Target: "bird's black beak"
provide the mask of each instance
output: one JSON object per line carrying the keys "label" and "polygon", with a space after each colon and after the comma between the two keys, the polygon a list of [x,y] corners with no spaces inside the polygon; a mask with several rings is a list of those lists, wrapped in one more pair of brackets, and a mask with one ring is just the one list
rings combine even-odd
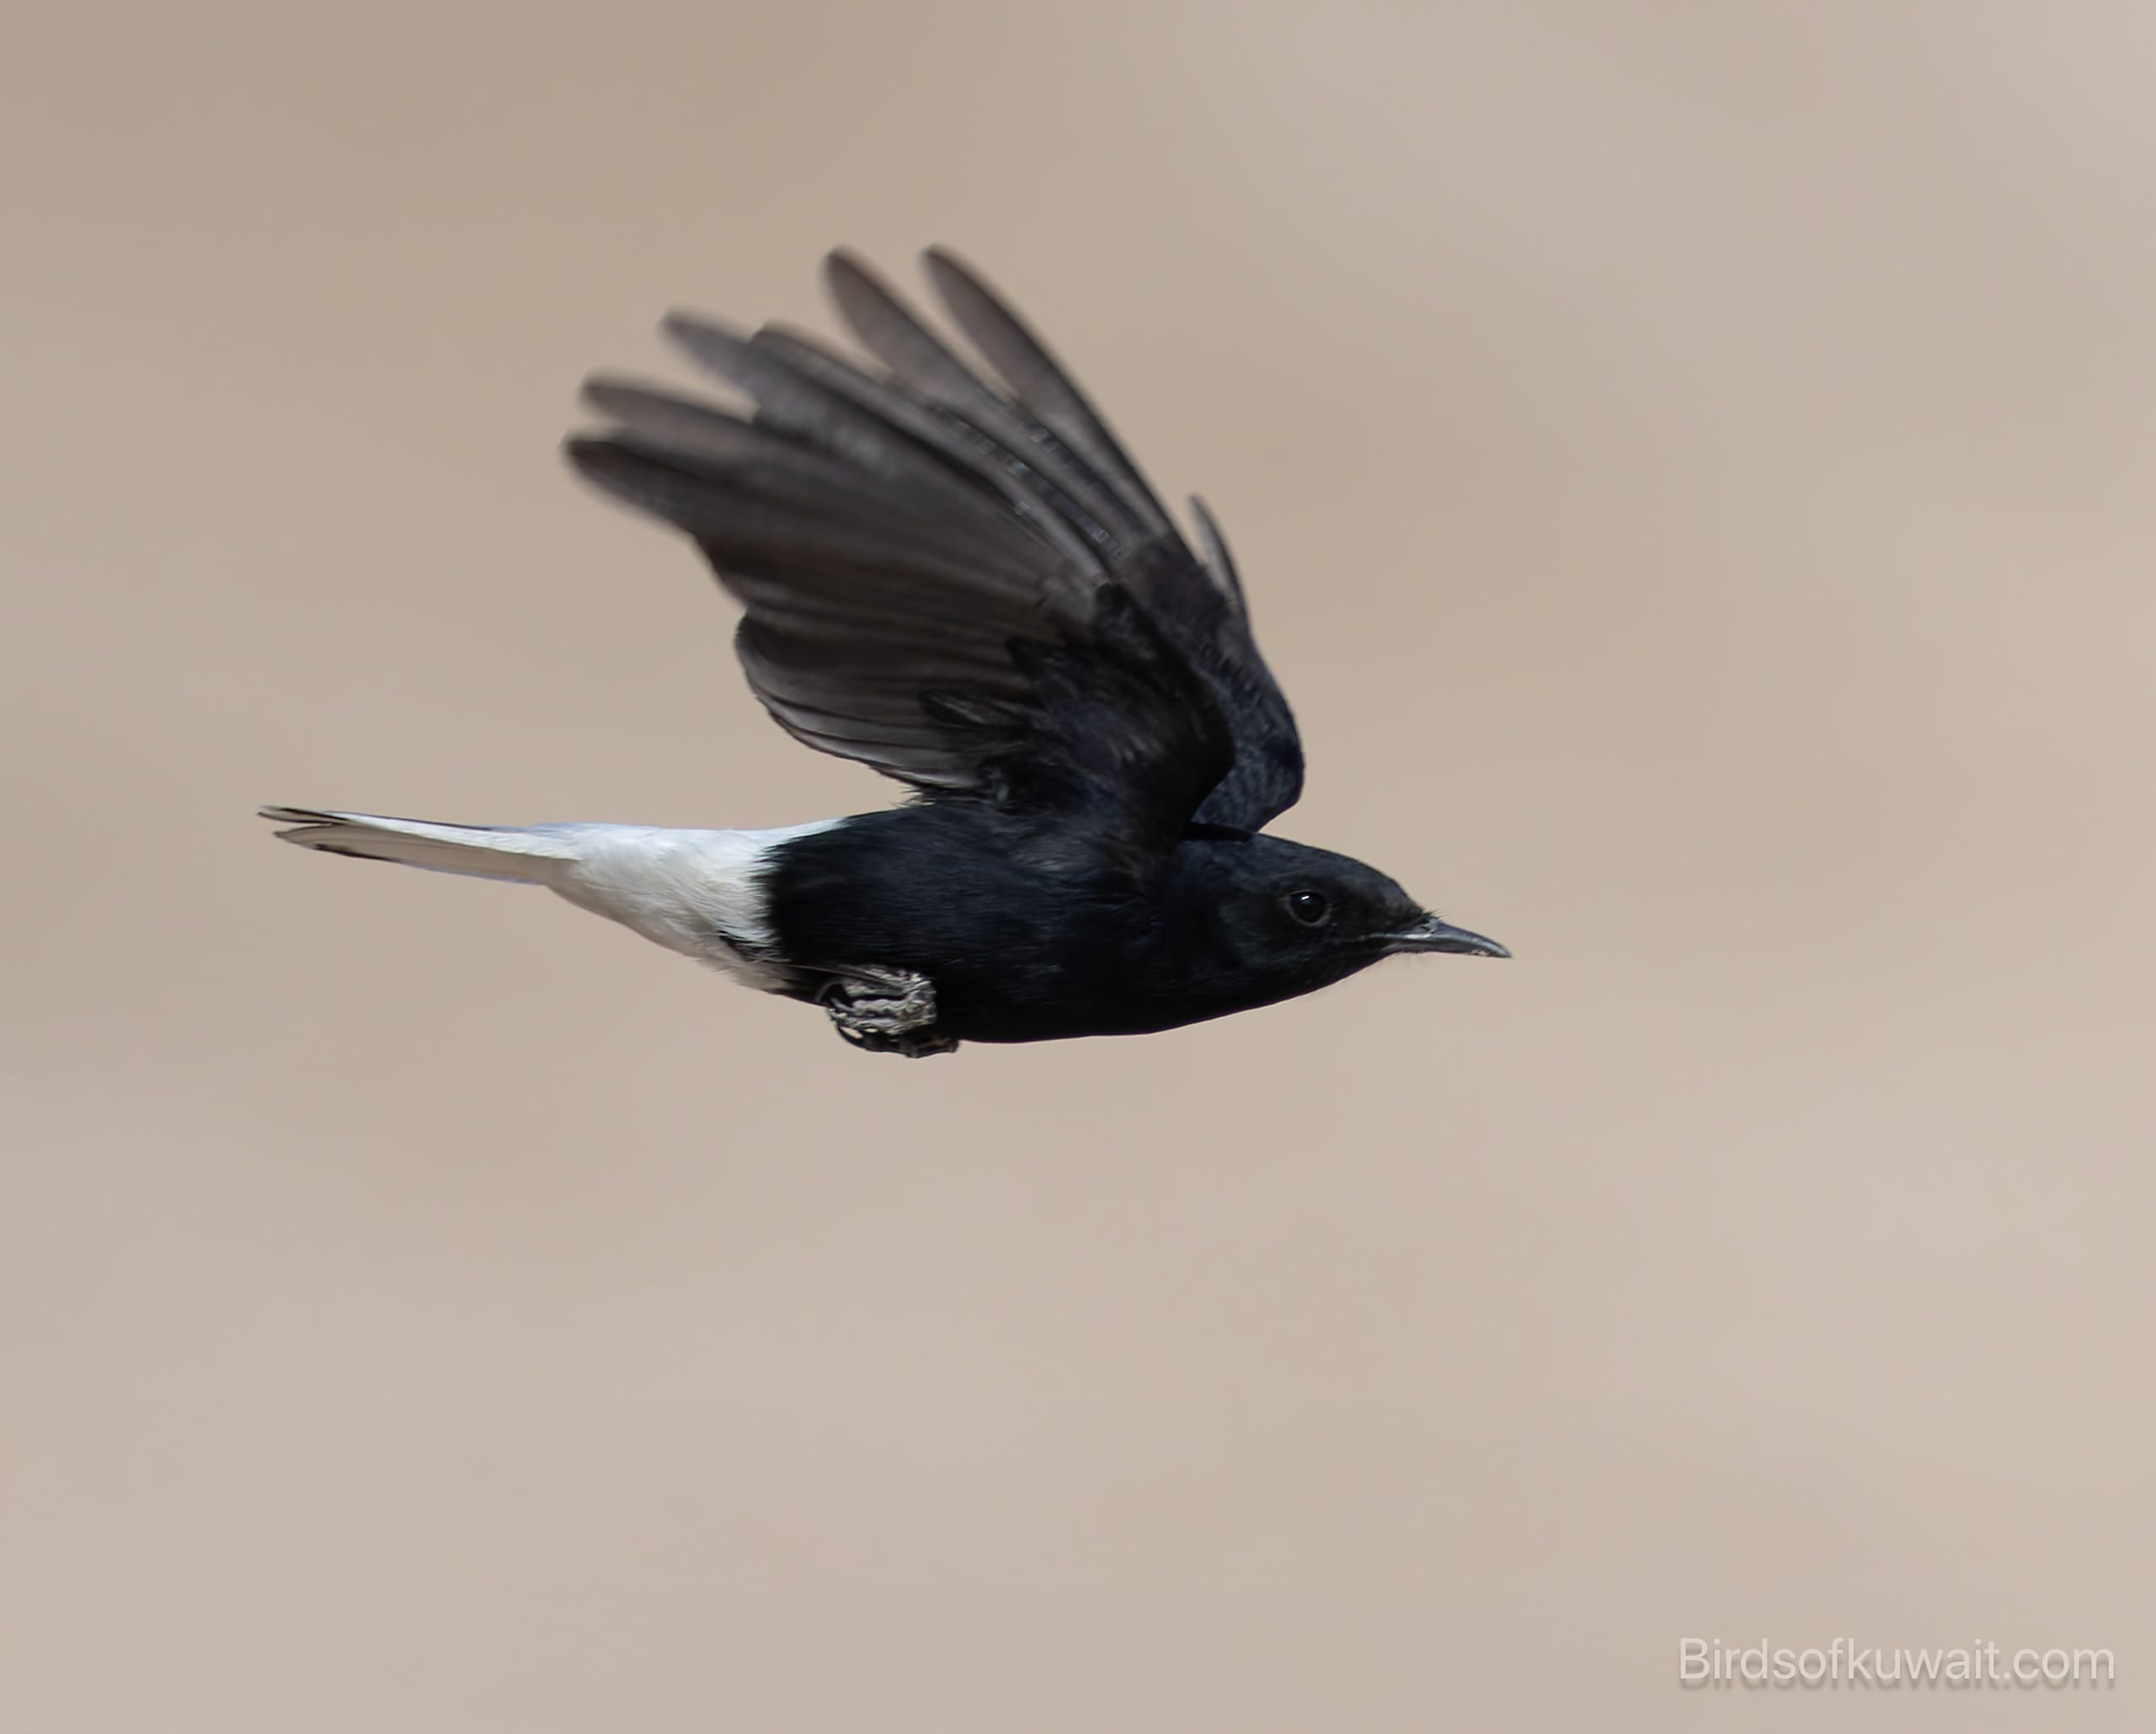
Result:
{"label": "bird's black beak", "polygon": [[1402,931],[1389,936],[1389,950],[1395,953],[1417,952],[1449,952],[1503,958],[1511,955],[1506,947],[1494,941],[1447,923],[1431,915]]}

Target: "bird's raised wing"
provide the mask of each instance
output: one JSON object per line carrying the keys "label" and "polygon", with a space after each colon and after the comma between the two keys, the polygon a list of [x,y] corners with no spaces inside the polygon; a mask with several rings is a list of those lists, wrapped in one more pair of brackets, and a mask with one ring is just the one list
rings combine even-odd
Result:
{"label": "bird's raised wing", "polygon": [[807,339],[772,326],[747,336],[679,315],[665,328],[694,357],[754,400],[752,419],[619,379],[592,380],[586,396],[616,426],[568,442],[572,461],[595,483],[691,535],[745,611],[736,645],[751,686],[777,721],[806,744],[859,760],[931,792],[969,793],[1017,808],[1086,810],[1134,848],[1166,848],[1191,821],[1255,830],[1299,792],[1302,760],[1290,712],[1256,649],[1234,571],[1201,505],[1206,560],[1194,557],[1105,423],[1029,330],[964,265],[937,251],[929,269],[956,322],[995,371],[1001,389],[966,364],[850,255],[833,254],[827,272],[842,314],[889,372],[875,375]]}

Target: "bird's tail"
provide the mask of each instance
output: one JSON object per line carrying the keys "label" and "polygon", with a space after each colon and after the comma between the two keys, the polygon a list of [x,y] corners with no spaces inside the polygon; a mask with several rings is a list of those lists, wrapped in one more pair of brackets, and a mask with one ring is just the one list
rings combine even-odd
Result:
{"label": "bird's tail", "polygon": [[268,805],[259,810],[262,817],[290,827],[277,833],[282,839],[307,848],[360,858],[387,861],[433,871],[558,887],[563,866],[576,862],[580,850],[570,828],[523,828],[462,825],[350,813]]}

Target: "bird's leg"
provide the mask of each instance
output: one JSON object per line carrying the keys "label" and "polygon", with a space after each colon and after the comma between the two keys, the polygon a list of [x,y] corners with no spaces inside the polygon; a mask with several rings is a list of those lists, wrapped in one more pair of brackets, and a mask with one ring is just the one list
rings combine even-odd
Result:
{"label": "bird's leg", "polygon": [[868,1052],[896,1053],[913,1059],[953,1052],[957,1040],[934,1031],[938,1006],[932,982],[916,972],[860,965],[836,971],[817,995],[840,1033],[851,1043]]}

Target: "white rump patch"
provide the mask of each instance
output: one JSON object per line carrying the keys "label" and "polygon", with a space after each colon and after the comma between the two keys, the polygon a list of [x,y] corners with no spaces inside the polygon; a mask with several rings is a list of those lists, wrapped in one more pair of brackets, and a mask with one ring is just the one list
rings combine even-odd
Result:
{"label": "white rump patch", "polygon": [[767,912],[765,877],[771,851],[790,840],[825,831],[846,821],[836,819],[789,827],[750,830],[693,830],[596,824],[535,827],[573,844],[573,853],[545,882],[568,901],[622,924],[660,945],[713,965],[748,985],[767,990],[780,984],[781,974],[760,958],[776,944]]}

